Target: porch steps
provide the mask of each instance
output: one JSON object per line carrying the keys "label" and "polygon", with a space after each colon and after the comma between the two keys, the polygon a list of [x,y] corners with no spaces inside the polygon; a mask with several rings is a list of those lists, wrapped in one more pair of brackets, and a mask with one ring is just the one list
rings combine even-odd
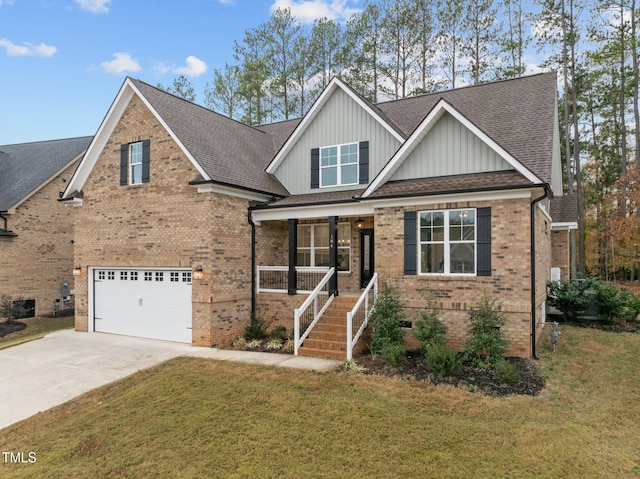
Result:
{"label": "porch steps", "polygon": [[299,349],[298,354],[303,356],[342,360],[346,360],[346,335],[346,315],[353,307],[358,299],[358,296],[336,296],[332,302],[320,319],[307,338]]}

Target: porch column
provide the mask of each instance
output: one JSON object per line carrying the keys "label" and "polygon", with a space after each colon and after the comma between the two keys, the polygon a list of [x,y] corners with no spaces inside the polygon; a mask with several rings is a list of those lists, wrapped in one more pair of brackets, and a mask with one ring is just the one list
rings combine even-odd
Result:
{"label": "porch column", "polygon": [[328,218],[329,224],[329,266],[334,268],[334,273],[329,282],[329,295],[338,295],[338,261],[337,234],[338,216],[331,216]]}
{"label": "porch column", "polygon": [[289,219],[288,222],[289,253],[288,260],[288,295],[296,295],[297,286],[297,274],[296,270],[297,252],[297,232],[298,218],[294,219]]}

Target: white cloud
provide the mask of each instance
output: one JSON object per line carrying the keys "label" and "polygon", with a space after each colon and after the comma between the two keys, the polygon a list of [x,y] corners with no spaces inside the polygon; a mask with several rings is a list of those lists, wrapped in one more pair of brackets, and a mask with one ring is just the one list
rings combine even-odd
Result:
{"label": "white cloud", "polygon": [[219,3],[226,5],[234,5],[236,2],[236,0],[218,0]]}
{"label": "white cloud", "polygon": [[164,62],[159,61],[155,61],[154,63],[153,70],[157,77],[165,74],[169,72],[171,69],[170,67],[164,64]]}
{"label": "white cloud", "polygon": [[141,68],[137,61],[131,57],[128,53],[119,52],[113,54],[115,60],[102,62],[100,66],[104,72],[120,75],[126,72],[136,72],[141,70]]}
{"label": "white cloud", "polygon": [[0,0],[0,6],[5,5],[13,5],[14,3],[14,1],[12,0]]}
{"label": "white cloud", "polygon": [[6,39],[0,39],[0,47],[4,48],[8,56],[29,56],[52,57],[57,51],[57,47],[48,45],[42,43],[39,45],[35,45],[28,43],[21,45],[17,45]]}
{"label": "white cloud", "polygon": [[88,11],[92,13],[108,13],[109,11],[111,0],[75,0],[76,3],[83,9]]}
{"label": "white cloud", "polygon": [[206,63],[194,56],[188,56],[186,59],[186,66],[174,69],[173,72],[180,75],[184,75],[190,77],[195,77],[199,76],[203,74],[207,71],[207,67]]}
{"label": "white cloud", "polygon": [[311,23],[315,20],[325,17],[332,20],[345,20],[361,10],[347,6],[348,0],[275,0],[271,8],[272,13],[278,8],[283,9],[290,9],[292,16],[302,23]]}

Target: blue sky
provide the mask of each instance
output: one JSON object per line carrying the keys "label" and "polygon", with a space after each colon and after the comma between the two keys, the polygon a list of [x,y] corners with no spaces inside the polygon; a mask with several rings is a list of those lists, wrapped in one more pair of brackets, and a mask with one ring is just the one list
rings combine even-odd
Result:
{"label": "blue sky", "polygon": [[152,84],[170,85],[179,74],[185,74],[194,85],[198,102],[202,103],[204,87],[212,78],[213,70],[233,61],[233,41],[241,41],[246,30],[267,21],[273,8],[290,6],[295,17],[309,22],[324,15],[341,21],[363,3],[357,0],[50,0],[0,0],[0,145],[90,135],[95,134],[127,74]]}

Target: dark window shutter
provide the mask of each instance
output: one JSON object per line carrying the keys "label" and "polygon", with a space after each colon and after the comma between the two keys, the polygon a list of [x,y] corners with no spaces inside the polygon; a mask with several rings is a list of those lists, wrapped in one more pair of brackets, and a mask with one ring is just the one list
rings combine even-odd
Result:
{"label": "dark window shutter", "polygon": [[311,150],[311,188],[315,189],[319,188],[319,179],[320,167],[319,162],[320,150],[319,148],[315,148]]}
{"label": "dark window shutter", "polygon": [[120,151],[120,185],[123,186],[128,184],[128,160],[129,144],[122,144]]}
{"label": "dark window shutter", "polygon": [[359,143],[359,184],[367,184],[369,181],[369,141],[363,141]]}
{"label": "dark window shutter", "polygon": [[404,211],[404,275],[417,275],[417,236],[416,211]]}
{"label": "dark window shutter", "polygon": [[142,142],[142,183],[149,182],[150,164],[150,140],[147,139]]}
{"label": "dark window shutter", "polygon": [[492,271],[491,262],[491,207],[477,208],[477,276],[491,276]]}

